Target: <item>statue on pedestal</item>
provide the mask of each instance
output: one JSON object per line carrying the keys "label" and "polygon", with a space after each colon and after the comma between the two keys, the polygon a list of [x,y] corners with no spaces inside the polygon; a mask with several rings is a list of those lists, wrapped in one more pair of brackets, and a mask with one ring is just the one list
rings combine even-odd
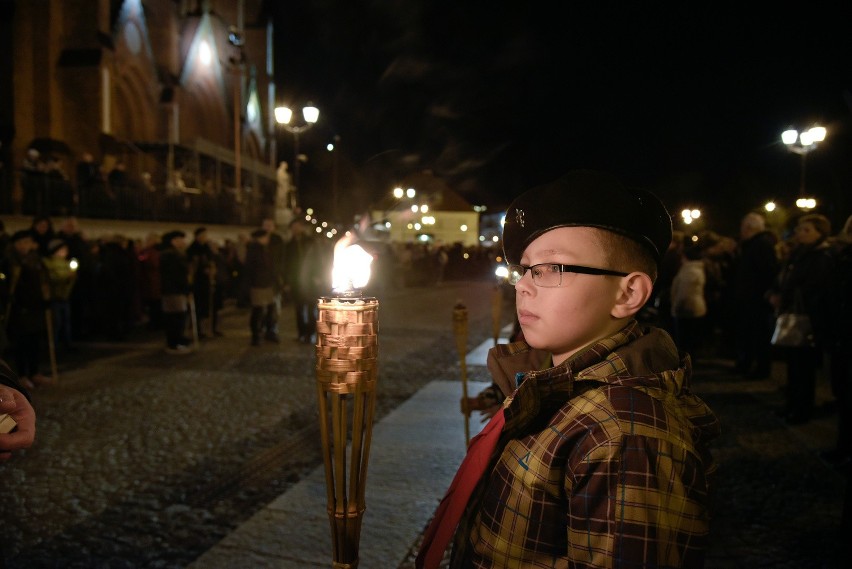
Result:
{"label": "statue on pedestal", "polygon": [[294,189],[291,182],[291,177],[288,171],[288,163],[285,161],[280,161],[277,173],[277,189],[275,201],[275,222],[281,226],[286,227],[289,222],[293,218],[294,196]]}

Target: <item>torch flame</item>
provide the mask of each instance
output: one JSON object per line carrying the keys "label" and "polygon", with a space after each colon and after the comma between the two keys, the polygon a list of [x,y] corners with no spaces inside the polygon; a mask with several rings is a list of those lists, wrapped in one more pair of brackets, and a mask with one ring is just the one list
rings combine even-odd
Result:
{"label": "torch flame", "polygon": [[334,251],[334,262],[332,272],[332,288],[334,292],[348,292],[365,287],[369,280],[371,271],[370,267],[373,257],[360,246],[352,243],[354,236],[350,231],[335,244]]}

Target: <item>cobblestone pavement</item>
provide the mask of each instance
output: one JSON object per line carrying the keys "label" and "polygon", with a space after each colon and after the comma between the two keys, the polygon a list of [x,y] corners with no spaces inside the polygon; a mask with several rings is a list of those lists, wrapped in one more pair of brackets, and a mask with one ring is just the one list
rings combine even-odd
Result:
{"label": "cobblestone pavement", "polygon": [[[138,331],[124,345],[90,344],[61,368],[58,385],[33,393],[38,417],[37,444],[31,449],[0,466],[0,501],[4,522],[2,536],[7,568],[72,567],[184,567],[321,463],[318,429],[313,347],[290,340],[296,333],[291,307],[282,310],[281,343],[249,347],[248,309],[226,308],[223,325],[225,336],[204,341],[197,352],[187,355],[165,355],[162,336]],[[469,308],[469,346],[491,336],[491,283],[465,282],[427,289],[402,289],[380,297],[378,420],[431,380],[458,378],[459,361],[452,329],[452,307],[459,299]],[[104,354],[86,364],[86,355]]]}
{"label": "cobblestone pavement", "polygon": [[[250,348],[246,310],[230,307],[224,314],[225,337],[206,340],[195,354],[169,357],[162,352],[162,338],[139,331],[124,344],[90,344],[63,360],[59,384],[33,394],[39,418],[37,445],[0,467],[0,511],[4,520],[2,536],[7,568],[74,567],[185,567],[322,462],[317,444],[313,347],[289,341],[294,326],[288,306],[282,313],[282,344]],[[819,379],[818,417],[804,425],[789,427],[773,414],[781,401],[784,367],[777,363],[769,380],[747,380],[730,374],[725,360],[699,360],[693,385],[721,417],[723,434],[713,449],[720,464],[707,568],[758,567],[839,567],[849,552],[850,535],[840,534],[841,504],[846,482],[845,474],[820,461],[817,453],[833,444],[836,418],[826,380]],[[380,380],[377,421],[431,380],[458,377],[458,361],[451,325],[452,303],[461,299],[469,308],[470,347],[491,337],[490,283],[450,283],[434,289],[404,289],[380,298]],[[407,556],[401,551],[399,569],[413,568],[414,542]],[[486,381],[483,367],[469,370],[471,380]]]}

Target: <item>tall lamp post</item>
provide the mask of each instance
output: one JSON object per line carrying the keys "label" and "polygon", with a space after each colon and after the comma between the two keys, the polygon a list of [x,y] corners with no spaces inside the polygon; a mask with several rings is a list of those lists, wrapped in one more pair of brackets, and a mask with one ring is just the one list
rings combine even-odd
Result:
{"label": "tall lamp post", "polygon": [[294,199],[293,208],[298,204],[298,193],[301,189],[300,182],[300,164],[301,160],[299,148],[299,138],[300,134],[308,130],[318,121],[319,115],[319,109],[309,103],[302,109],[302,113],[305,123],[297,125],[291,124],[294,112],[289,108],[285,106],[276,107],[274,111],[276,122],[289,132],[293,134],[294,138],[294,192],[293,190]]}
{"label": "tall lamp post", "polygon": [[800,197],[805,197],[806,163],[807,154],[816,148],[818,142],[822,142],[826,136],[826,128],[819,126],[814,126],[806,130],[801,132],[794,129],[789,129],[783,132],[781,136],[784,143],[790,151],[800,155],[801,159],[800,187],[799,189]]}

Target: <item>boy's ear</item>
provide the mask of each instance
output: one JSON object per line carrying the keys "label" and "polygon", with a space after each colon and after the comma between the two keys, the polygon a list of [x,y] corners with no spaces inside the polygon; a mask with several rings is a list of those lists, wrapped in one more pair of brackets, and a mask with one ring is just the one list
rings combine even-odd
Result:
{"label": "boy's ear", "polygon": [[616,318],[624,318],[633,316],[646,304],[651,295],[653,288],[653,283],[650,277],[646,274],[642,272],[634,272],[625,277],[622,277],[616,301],[611,311],[611,315]]}

